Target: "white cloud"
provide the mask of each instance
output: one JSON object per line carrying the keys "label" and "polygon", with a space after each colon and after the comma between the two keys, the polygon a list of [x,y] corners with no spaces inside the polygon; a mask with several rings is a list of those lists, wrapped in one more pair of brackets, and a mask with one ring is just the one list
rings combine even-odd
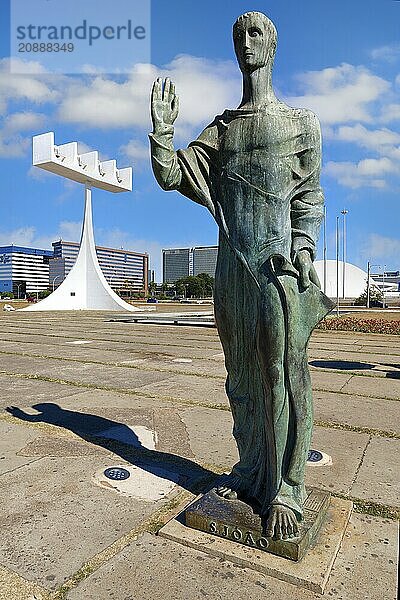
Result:
{"label": "white cloud", "polygon": [[15,135],[11,137],[7,136],[4,132],[0,130],[0,158],[16,158],[24,156],[27,152],[30,146],[30,139],[19,135]]}
{"label": "white cloud", "polygon": [[386,157],[378,159],[370,158],[362,160],[357,164],[360,175],[369,177],[372,176],[377,176],[386,174],[396,172],[397,166],[391,161]]}
{"label": "white cloud", "polygon": [[22,136],[20,132],[27,131],[31,131],[37,129],[42,126],[46,119],[45,115],[29,111],[13,113],[3,119],[2,127],[0,130],[0,157],[7,158],[13,158],[23,156],[30,146],[31,138]]}
{"label": "white cloud", "polygon": [[0,231],[0,245],[15,245],[30,246],[35,238],[35,228],[30,226],[18,228],[10,231]]}
{"label": "white cloud", "polygon": [[30,177],[36,180],[41,181],[45,180],[54,176],[54,174],[50,173],[50,172],[32,165],[28,170],[27,173],[28,177]]}
{"label": "white cloud", "polygon": [[4,129],[10,132],[21,131],[25,131],[35,129],[43,125],[46,118],[44,114],[35,113],[30,111],[21,112],[13,113],[8,116],[4,119]]}
{"label": "white cloud", "polygon": [[389,123],[395,121],[400,121],[400,104],[390,103],[382,107],[381,115],[379,120],[383,123]]}
{"label": "white cloud", "polygon": [[396,43],[396,44],[387,45],[383,46],[373,49],[370,53],[371,59],[376,60],[392,63],[396,61],[400,58],[400,44]]}
{"label": "white cloud", "polygon": [[121,146],[119,150],[122,155],[127,158],[127,160],[134,164],[133,165],[134,170],[136,170],[145,162],[149,162],[149,146],[138,140],[132,139],[125,145]]}
{"label": "white cloud", "polygon": [[353,126],[340,126],[337,131],[335,138],[342,141],[354,142],[363,147],[381,152],[382,148],[389,147],[389,148],[396,144],[400,143],[400,134],[394,131],[385,128],[374,130],[370,130],[360,124]]}
{"label": "white cloud", "polygon": [[[2,128],[0,132],[0,156],[4,158],[13,158],[23,156],[30,147],[30,137],[45,121],[46,115],[33,112],[31,108],[33,104],[41,105],[48,103],[53,104],[58,100],[62,86],[66,85],[68,78],[61,76],[50,76],[38,62],[30,61],[23,61],[13,58],[0,59],[0,113],[3,117]],[[8,105],[12,102],[24,102],[29,104],[30,110],[18,112],[7,115]],[[24,131],[29,132],[30,136],[26,138],[20,134]],[[18,72],[23,64],[22,74]]]}
{"label": "white cloud", "polygon": [[309,108],[315,112],[323,123],[329,125],[356,121],[369,122],[373,119],[370,113],[371,104],[381,98],[390,88],[389,82],[375,75],[368,69],[362,66],[355,66],[345,63],[339,66],[316,71],[308,72],[298,75],[296,79],[303,91],[303,95],[291,96],[285,100],[291,105]]}
{"label": "white cloud", "polygon": [[381,189],[386,186],[385,175],[397,172],[398,168],[395,163],[386,157],[377,159],[371,158],[360,160],[357,164],[349,161],[339,162],[329,161],[324,168],[324,174],[336,179],[340,185],[354,189],[365,187],[369,187]]}
{"label": "white cloud", "polygon": [[349,143],[354,143],[362,148],[373,151],[383,157],[393,160],[400,161],[400,133],[386,128],[371,130],[359,123],[353,126],[339,126],[337,130],[331,129],[324,134],[326,138]]}
{"label": "white cloud", "polygon": [[[0,60],[0,113],[4,114],[7,108],[7,105],[10,100],[26,100],[33,103],[41,104],[47,102],[55,102],[59,96],[59,92],[56,86],[65,78],[53,76],[51,80],[39,62],[27,62],[16,59],[5,58]],[[18,66],[24,63],[24,74],[18,74]]]}
{"label": "white cloud", "polygon": [[[0,111],[5,111],[9,100],[24,100],[30,103],[58,103],[57,110],[59,120],[84,126],[107,129],[129,127],[135,127],[148,131],[150,127],[150,91],[155,77],[170,77],[176,84],[181,101],[180,114],[177,123],[177,137],[190,138],[204,124],[227,107],[238,106],[241,90],[240,74],[234,61],[219,61],[184,55],[180,55],[164,67],[147,64],[136,64],[122,79],[117,81],[92,71],[88,75],[78,78],[63,76],[49,75],[38,62],[24,62],[17,59],[4,59],[0,61]],[[296,79],[302,93],[287,98],[288,103],[294,106],[306,106],[315,111],[325,125],[358,121],[367,122],[372,121],[371,106],[390,90],[390,83],[374,74],[366,67],[343,64],[338,66],[299,74]],[[393,101],[382,114],[382,123],[398,116],[398,105]],[[17,75],[18,66],[23,64],[26,75]],[[10,63],[14,66],[10,74]]]}
{"label": "white cloud", "polygon": [[59,225],[59,231],[58,229],[59,237],[52,239],[63,239],[67,241],[79,241],[81,235],[82,223],[78,221],[62,221]]}
{"label": "white cloud", "polygon": [[362,249],[362,253],[365,258],[373,260],[379,260],[388,265],[392,264],[397,266],[400,254],[400,238],[392,238],[380,235],[381,234],[372,233],[366,238],[364,246]]}
{"label": "white cloud", "polygon": [[240,92],[240,82],[237,70],[232,61],[214,61],[185,55],[177,57],[163,69],[149,64],[136,64],[124,82],[117,82],[98,75],[90,81],[80,80],[71,84],[59,108],[59,118],[65,121],[77,123],[91,127],[109,128],[136,127],[147,130],[151,127],[150,120],[150,94],[153,81],[158,77],[168,77],[176,83],[177,93],[180,97],[180,105],[179,126],[187,132],[193,127],[199,126],[227,107],[238,103]]}
{"label": "white cloud", "polygon": [[60,222],[57,230],[53,233],[43,235],[39,234],[34,226],[26,226],[7,231],[0,231],[0,245],[17,245],[45,249],[52,249],[52,242],[61,239],[68,241],[80,241],[82,223],[79,222],[67,221]]}

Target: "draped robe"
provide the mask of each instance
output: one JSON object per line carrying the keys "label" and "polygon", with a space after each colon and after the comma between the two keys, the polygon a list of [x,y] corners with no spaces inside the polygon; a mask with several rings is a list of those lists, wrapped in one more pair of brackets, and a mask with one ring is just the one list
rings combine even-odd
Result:
{"label": "draped robe", "polygon": [[266,516],[272,504],[281,504],[292,509],[300,521],[305,498],[304,473],[311,438],[313,417],[311,385],[307,361],[307,344],[313,328],[334,306],[313,282],[307,289],[301,289],[298,272],[294,265],[297,252],[306,248],[314,260],[316,242],[323,213],[323,196],[320,186],[321,141],[319,122],[309,110],[291,108],[278,101],[268,106],[251,109],[227,110],[216,118],[187,149],[175,151],[172,144],[173,128],[170,124],[150,136],[153,169],[159,185],[166,190],[177,190],[190,199],[208,208],[219,226],[219,248],[215,279],[214,306],[217,328],[224,350],[227,373],[226,389],[234,420],[233,433],[239,450],[239,461],[233,468],[228,485],[254,504],[260,515]]}

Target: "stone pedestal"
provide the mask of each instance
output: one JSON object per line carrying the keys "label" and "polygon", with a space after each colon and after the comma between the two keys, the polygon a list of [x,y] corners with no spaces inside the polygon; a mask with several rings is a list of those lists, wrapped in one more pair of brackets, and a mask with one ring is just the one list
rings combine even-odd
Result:
{"label": "stone pedestal", "polygon": [[261,518],[255,514],[249,505],[239,500],[228,500],[220,497],[212,490],[198,499],[185,510],[184,517],[185,525],[226,539],[235,542],[289,559],[297,561],[303,557],[319,532],[329,505],[330,493],[313,489],[308,491],[308,496],[304,505],[304,519],[299,525],[299,534],[296,538],[285,540],[275,540],[264,535]]}
{"label": "stone pedestal", "polygon": [[[241,566],[249,568],[261,573],[319,593],[323,593],[328,580],[352,511],[352,505],[350,501],[331,497],[327,511],[318,535],[302,559],[297,561],[284,558],[262,550],[259,541],[253,546],[244,543],[238,543],[231,538],[194,529],[185,525],[186,515],[202,498],[197,499],[182,512],[178,517],[171,520],[159,531],[159,535],[166,538]],[[294,550],[302,552],[300,539],[305,540],[307,533],[303,528],[303,537],[295,539],[300,550]],[[213,522],[225,524],[214,516]],[[312,530],[312,523],[307,531]],[[252,536],[256,536],[256,528]],[[314,496],[310,495],[310,502]],[[268,544],[271,539],[267,538]],[[274,546],[269,544],[270,549]]]}

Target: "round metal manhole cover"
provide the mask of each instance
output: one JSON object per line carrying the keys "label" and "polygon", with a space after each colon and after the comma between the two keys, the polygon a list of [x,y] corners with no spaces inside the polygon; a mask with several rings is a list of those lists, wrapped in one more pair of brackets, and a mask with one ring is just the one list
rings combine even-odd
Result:
{"label": "round metal manhole cover", "polygon": [[314,463],[320,462],[322,460],[323,456],[323,455],[320,451],[310,449],[308,455],[308,461]]}
{"label": "round metal manhole cover", "polygon": [[128,479],[130,476],[130,472],[126,469],[118,467],[111,467],[113,468],[109,468],[105,469],[104,474],[107,478],[116,481]]}

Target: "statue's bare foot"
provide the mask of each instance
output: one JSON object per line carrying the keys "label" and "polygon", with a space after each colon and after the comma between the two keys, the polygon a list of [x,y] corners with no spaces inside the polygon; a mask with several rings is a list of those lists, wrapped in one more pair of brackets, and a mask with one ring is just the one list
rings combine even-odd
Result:
{"label": "statue's bare foot", "polygon": [[237,492],[230,488],[229,486],[225,485],[221,485],[214,488],[214,489],[217,494],[222,497],[230,500],[237,499]]}
{"label": "statue's bare foot", "polygon": [[284,540],[293,538],[298,536],[299,531],[297,519],[295,513],[288,507],[281,505],[273,505],[270,510],[266,526],[266,536],[278,540]]}

